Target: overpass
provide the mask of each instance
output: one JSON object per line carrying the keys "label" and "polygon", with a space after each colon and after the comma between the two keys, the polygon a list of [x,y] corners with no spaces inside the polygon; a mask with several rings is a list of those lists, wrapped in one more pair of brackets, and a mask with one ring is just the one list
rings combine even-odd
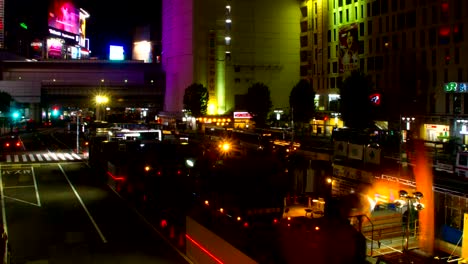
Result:
{"label": "overpass", "polygon": [[84,60],[48,60],[36,61],[15,59],[17,60],[0,60],[1,77],[0,82],[0,90],[9,93],[22,110],[25,118],[31,118],[38,121],[43,119],[41,115],[49,110],[51,105],[59,105],[63,107],[95,109],[94,97],[98,94],[104,94],[110,98],[109,107],[114,108],[122,107],[147,108],[150,114],[155,114],[164,109],[165,75],[160,64],[152,64],[141,61],[122,61]]}

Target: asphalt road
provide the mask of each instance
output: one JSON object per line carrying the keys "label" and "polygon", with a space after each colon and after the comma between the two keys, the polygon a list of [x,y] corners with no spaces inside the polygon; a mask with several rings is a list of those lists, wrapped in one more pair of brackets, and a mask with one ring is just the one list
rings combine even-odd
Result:
{"label": "asphalt road", "polygon": [[75,263],[189,263],[177,248],[168,243],[155,228],[107,186],[98,184],[93,179],[93,174],[84,162],[73,163],[11,166],[1,165],[0,170],[2,215],[12,255],[11,263],[59,263],[64,264]]}

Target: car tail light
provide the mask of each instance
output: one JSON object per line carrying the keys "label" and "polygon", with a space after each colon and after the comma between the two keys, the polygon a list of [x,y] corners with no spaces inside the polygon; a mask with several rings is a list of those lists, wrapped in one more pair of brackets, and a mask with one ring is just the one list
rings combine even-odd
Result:
{"label": "car tail light", "polygon": [[21,145],[20,141],[19,143],[18,141],[16,144],[17,147],[20,147]]}

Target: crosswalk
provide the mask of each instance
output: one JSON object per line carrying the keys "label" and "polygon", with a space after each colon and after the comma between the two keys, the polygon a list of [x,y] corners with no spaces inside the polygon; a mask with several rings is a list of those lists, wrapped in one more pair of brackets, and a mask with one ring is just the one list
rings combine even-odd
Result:
{"label": "crosswalk", "polygon": [[29,153],[11,154],[5,155],[5,163],[15,163],[48,162],[59,162],[78,161],[82,161],[86,158],[83,155],[74,153],[63,153],[46,152],[42,153]]}

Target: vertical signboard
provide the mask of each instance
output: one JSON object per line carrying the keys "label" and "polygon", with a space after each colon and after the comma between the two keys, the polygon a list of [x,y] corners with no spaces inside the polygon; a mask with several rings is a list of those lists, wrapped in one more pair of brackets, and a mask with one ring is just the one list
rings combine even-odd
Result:
{"label": "vertical signboard", "polygon": [[340,28],[339,33],[339,69],[340,73],[348,72],[359,69],[359,59],[358,55],[359,51],[358,32],[358,24],[352,24],[344,27]]}
{"label": "vertical signboard", "polygon": [[4,0],[0,0],[0,49],[3,49],[4,47]]}
{"label": "vertical signboard", "polygon": [[209,98],[215,98],[216,76],[216,32],[214,31],[210,31],[209,33],[208,58],[208,71],[207,78],[208,82],[207,89],[208,87]]}

